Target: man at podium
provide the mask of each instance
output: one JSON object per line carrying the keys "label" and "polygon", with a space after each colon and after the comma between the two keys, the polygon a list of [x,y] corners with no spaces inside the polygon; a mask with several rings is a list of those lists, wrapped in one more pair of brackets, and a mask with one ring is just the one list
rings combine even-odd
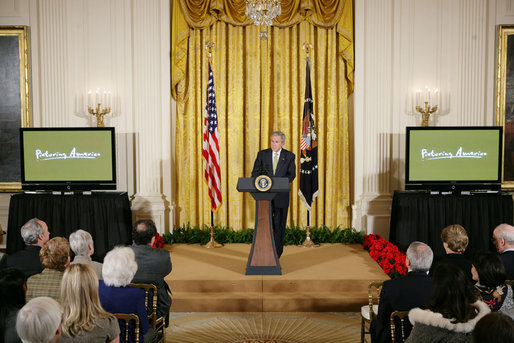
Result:
{"label": "man at podium", "polygon": [[[270,177],[287,177],[291,183],[296,177],[295,154],[283,148],[285,141],[285,134],[280,131],[276,131],[271,134],[270,145],[272,147],[258,152],[252,171],[252,177],[256,177],[260,175],[266,175]],[[272,201],[272,210],[274,237],[277,255],[280,257],[283,251],[284,236],[289,204],[289,193],[278,193]]]}

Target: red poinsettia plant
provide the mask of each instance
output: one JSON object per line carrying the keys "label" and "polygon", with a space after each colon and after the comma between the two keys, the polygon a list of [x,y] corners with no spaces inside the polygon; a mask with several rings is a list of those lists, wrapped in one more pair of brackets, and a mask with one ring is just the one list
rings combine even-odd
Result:
{"label": "red poinsettia plant", "polygon": [[156,233],[154,244],[153,243],[152,248],[163,248],[165,243],[164,239],[162,238],[158,232]]}
{"label": "red poinsettia plant", "polygon": [[363,245],[364,249],[368,250],[372,258],[379,264],[386,274],[392,278],[395,278],[407,274],[407,269],[405,262],[406,255],[400,251],[397,246],[384,239],[378,234],[365,235]]}

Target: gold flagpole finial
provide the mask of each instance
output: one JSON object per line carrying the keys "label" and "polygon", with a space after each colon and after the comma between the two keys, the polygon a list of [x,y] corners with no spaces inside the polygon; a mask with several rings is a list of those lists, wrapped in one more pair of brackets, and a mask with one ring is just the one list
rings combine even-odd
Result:
{"label": "gold flagpole finial", "polygon": [[205,49],[208,50],[208,58],[211,59],[212,57],[212,52],[215,47],[215,43],[212,41],[208,41],[205,45]]}
{"label": "gold flagpole finial", "polygon": [[303,45],[303,50],[305,50],[308,57],[308,54],[309,56],[311,50],[313,47],[313,45],[307,42],[304,42]]}

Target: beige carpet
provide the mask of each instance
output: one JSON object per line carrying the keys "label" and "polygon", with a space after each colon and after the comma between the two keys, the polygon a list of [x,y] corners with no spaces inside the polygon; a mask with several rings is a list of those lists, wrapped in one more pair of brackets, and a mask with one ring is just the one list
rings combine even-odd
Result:
{"label": "beige carpet", "polygon": [[367,288],[370,281],[385,281],[388,277],[360,244],[347,245],[341,244],[323,244],[319,247],[310,249],[294,246],[286,246],[280,261],[283,274],[278,276],[260,275],[245,275],[245,270],[251,245],[245,244],[228,244],[218,249],[207,249],[197,245],[176,244],[165,247],[169,250],[174,270],[165,278],[173,293],[173,303],[170,312],[249,312],[353,312],[360,311],[360,307],[367,302]]}
{"label": "beige carpet", "polygon": [[211,313],[171,313],[171,323],[167,331],[167,342],[182,343],[337,343],[360,342],[360,314],[353,312],[290,312],[286,313],[276,312],[244,313],[226,312],[215,312]]}

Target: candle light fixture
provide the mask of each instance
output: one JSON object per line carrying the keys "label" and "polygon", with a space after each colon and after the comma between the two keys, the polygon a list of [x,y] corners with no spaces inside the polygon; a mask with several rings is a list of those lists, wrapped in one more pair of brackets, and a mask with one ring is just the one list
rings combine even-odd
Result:
{"label": "candle light fixture", "polygon": [[416,104],[415,108],[417,112],[418,112],[422,115],[422,119],[421,126],[428,127],[429,118],[431,114],[437,112],[439,104],[439,89],[432,90],[426,86],[425,88],[425,92],[422,93],[421,89],[417,89],[415,92],[416,100]]}
{"label": "candle light fixture", "polygon": [[97,127],[104,127],[104,116],[111,112],[111,92],[106,90],[105,89],[102,93],[98,87],[94,95],[90,89],[88,92],[88,112],[96,118],[97,123]]}
{"label": "candle light fixture", "polygon": [[246,9],[245,13],[248,18],[254,21],[254,25],[261,26],[261,30],[260,35],[261,40],[265,40],[268,38],[267,27],[272,25],[272,20],[277,17],[281,15],[281,5],[279,0],[246,0]]}

